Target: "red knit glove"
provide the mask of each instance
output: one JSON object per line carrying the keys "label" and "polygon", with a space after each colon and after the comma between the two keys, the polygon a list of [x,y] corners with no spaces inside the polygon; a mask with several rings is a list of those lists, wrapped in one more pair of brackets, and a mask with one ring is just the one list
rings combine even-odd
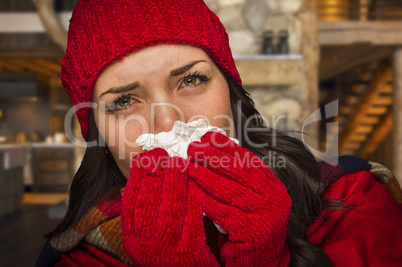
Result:
{"label": "red knit glove", "polygon": [[283,183],[277,179],[268,166],[250,151],[237,145],[226,136],[216,132],[209,132],[202,137],[201,142],[192,142],[187,150],[189,158],[188,174],[190,179],[196,182],[201,199],[203,210],[207,216],[229,233],[228,239],[221,248],[221,257],[227,266],[288,266],[290,255],[285,243],[288,221],[291,208],[291,200]]}
{"label": "red knit glove", "polygon": [[219,266],[217,262],[206,243],[203,220],[203,213],[194,182],[187,179],[186,161],[180,157],[169,157],[164,149],[156,148],[150,151],[139,154],[133,159],[129,178],[123,196],[123,206],[121,218],[122,223],[123,245],[124,250],[137,266]]}

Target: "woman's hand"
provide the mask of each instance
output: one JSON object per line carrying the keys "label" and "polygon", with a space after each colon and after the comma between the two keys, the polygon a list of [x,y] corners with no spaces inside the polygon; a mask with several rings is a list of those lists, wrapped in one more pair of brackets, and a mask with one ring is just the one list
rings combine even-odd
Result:
{"label": "woman's hand", "polygon": [[157,148],[150,151],[139,154],[133,159],[129,178],[123,195],[122,226],[124,250],[137,266],[219,266],[217,262],[206,243],[203,220],[203,213],[194,182],[187,179],[186,161],[180,157],[169,157],[165,150]]}
{"label": "woman's hand", "polygon": [[203,210],[207,216],[229,233],[228,239],[224,244],[221,250],[221,257],[227,266],[288,266],[290,255],[285,243],[288,221],[291,208],[291,200],[283,183],[277,179],[268,166],[250,151],[237,145],[226,136],[216,132],[208,132],[202,137],[201,142],[192,142],[188,149],[189,162],[188,171],[189,178],[197,184]]}

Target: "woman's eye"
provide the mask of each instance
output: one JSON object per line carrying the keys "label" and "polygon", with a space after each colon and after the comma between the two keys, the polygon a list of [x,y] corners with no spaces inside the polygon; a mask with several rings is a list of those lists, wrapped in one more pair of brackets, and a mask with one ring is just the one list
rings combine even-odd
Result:
{"label": "woman's eye", "polygon": [[114,111],[124,109],[128,107],[133,103],[133,99],[131,97],[127,96],[124,96],[116,100],[110,104],[109,105],[109,111]]}
{"label": "woman's eye", "polygon": [[119,107],[123,108],[129,105],[131,101],[131,99],[129,98],[124,98],[120,100],[119,100],[117,104]]}
{"label": "woman's eye", "polygon": [[182,80],[180,88],[181,87],[195,87],[202,84],[203,83],[205,83],[211,80],[211,77],[207,77],[207,76],[203,74],[198,74],[200,73],[196,72],[192,74],[190,74]]}
{"label": "woman's eye", "polygon": [[198,81],[197,83],[197,79],[198,80],[201,78],[191,77],[187,77],[189,78],[185,78],[184,82],[185,86],[191,86],[189,87],[197,85],[200,82]]}

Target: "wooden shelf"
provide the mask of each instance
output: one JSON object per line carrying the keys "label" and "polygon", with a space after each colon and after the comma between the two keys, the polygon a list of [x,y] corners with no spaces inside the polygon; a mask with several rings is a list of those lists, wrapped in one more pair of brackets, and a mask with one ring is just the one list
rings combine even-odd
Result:
{"label": "wooden shelf", "polygon": [[239,72],[243,82],[243,86],[287,86],[296,84],[300,81],[303,69],[303,57],[299,54],[290,54],[288,55],[235,55],[234,57],[236,66]]}
{"label": "wooden shelf", "polygon": [[349,45],[357,43],[364,43],[374,45],[389,45],[398,46],[402,45],[402,32],[401,21],[349,21],[327,22],[320,21],[317,26],[318,28],[319,43],[323,46],[328,45]]}

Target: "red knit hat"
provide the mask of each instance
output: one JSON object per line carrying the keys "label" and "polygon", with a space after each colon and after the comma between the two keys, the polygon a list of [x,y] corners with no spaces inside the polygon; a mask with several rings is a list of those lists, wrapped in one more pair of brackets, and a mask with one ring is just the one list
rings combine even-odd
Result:
{"label": "red knit hat", "polygon": [[67,49],[61,65],[61,73],[62,85],[69,94],[76,109],[83,137],[87,140],[88,134],[88,107],[96,80],[104,69],[114,61],[123,59],[125,55],[145,47],[162,43],[179,43],[193,45],[203,49],[223,70],[241,84],[241,80],[235,65],[233,57],[229,46],[228,37],[224,27],[218,18],[205,4],[202,0],[80,0],[75,6],[69,26]]}

